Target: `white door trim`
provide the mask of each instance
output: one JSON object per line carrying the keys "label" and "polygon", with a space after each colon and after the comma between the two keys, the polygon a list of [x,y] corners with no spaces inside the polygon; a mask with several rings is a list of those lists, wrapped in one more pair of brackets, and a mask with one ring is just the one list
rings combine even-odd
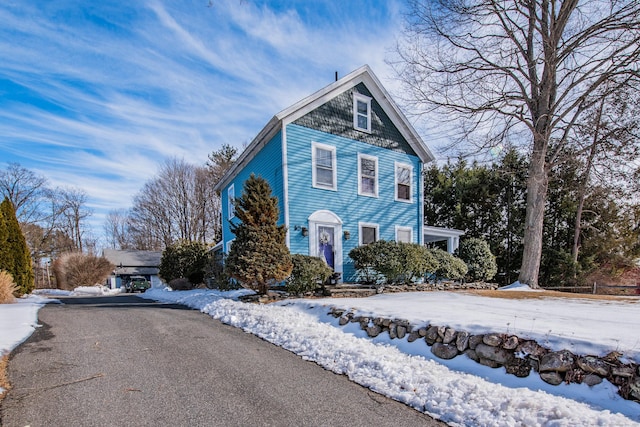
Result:
{"label": "white door trim", "polygon": [[343,273],[342,235],[342,220],[334,213],[328,210],[318,210],[311,214],[308,219],[309,223],[309,254],[312,256],[319,256],[319,245],[318,230],[319,226],[326,226],[334,228],[334,271],[337,273]]}

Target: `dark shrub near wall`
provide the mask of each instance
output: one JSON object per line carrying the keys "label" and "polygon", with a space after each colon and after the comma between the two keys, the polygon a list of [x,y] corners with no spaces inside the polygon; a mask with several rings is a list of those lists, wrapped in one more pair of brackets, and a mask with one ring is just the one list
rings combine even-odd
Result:
{"label": "dark shrub near wall", "polygon": [[328,279],[332,272],[331,268],[321,258],[297,254],[292,255],[293,269],[291,274],[286,280],[286,285],[287,291],[293,294],[300,295],[305,293],[314,291],[318,286],[322,284]]}

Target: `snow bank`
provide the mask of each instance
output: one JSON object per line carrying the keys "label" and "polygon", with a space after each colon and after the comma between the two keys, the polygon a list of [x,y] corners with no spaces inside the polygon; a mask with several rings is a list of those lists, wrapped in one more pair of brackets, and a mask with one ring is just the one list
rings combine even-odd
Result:
{"label": "snow bank", "polygon": [[17,299],[15,303],[5,304],[0,304],[0,355],[8,353],[29,337],[38,326],[37,315],[38,311],[44,304],[57,301],[34,295],[27,295],[27,296]]}
{"label": "snow bank", "polygon": [[[449,367],[429,357],[426,344],[419,342],[409,343],[405,340],[367,339],[355,324],[338,329],[337,320],[327,315],[329,305],[341,304],[353,308],[366,301],[374,300],[377,307],[358,308],[369,312],[405,318],[418,315],[407,315],[407,309],[415,305],[409,304],[397,294],[351,300],[296,300],[267,305],[246,304],[230,299],[238,296],[212,291],[173,292],[152,290],[139,296],[169,302],[182,303],[283,347],[334,372],[347,375],[350,379],[368,388],[402,402],[453,425],[466,426],[488,425],[495,426],[525,425],[530,426],[626,426],[637,425],[640,420],[640,405],[624,400],[616,395],[613,387],[604,383],[591,389],[586,386],[573,384],[559,387],[567,397],[560,397],[538,389],[548,386],[539,379],[531,378],[519,381],[503,372],[480,366],[473,367],[473,374],[462,372],[455,367],[472,366],[462,358],[454,359]],[[429,304],[422,306],[421,322],[426,321],[434,307]],[[500,376],[504,384],[488,381],[484,376]],[[414,293],[404,297],[413,300],[420,295]],[[476,308],[471,304],[469,312]]]}

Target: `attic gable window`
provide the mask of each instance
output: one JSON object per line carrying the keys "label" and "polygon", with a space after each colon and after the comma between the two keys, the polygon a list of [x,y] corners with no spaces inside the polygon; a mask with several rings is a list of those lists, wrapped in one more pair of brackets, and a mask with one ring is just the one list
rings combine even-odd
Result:
{"label": "attic gable window", "polygon": [[332,190],[337,190],[337,175],[336,152],[336,147],[317,143],[312,143],[312,177],[313,187]]}
{"label": "attic gable window", "polygon": [[371,98],[361,94],[354,92],[353,97],[353,114],[354,120],[353,124],[355,129],[360,131],[371,132]]}

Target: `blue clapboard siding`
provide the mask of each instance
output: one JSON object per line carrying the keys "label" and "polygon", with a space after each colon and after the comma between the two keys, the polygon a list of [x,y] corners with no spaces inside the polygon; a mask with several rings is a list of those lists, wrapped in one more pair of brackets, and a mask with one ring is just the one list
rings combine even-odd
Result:
{"label": "blue clapboard siding", "polygon": [[[223,242],[224,242],[223,250],[226,254],[226,243],[234,238],[234,236],[229,227],[227,190],[232,182],[234,185],[235,198],[237,198],[241,196],[244,183],[252,173],[265,179],[270,185],[274,196],[278,198],[279,216],[279,223],[284,224],[284,196],[283,171],[281,132],[278,132],[243,169],[238,172],[231,183],[227,185],[221,193],[222,209],[223,216],[222,221]],[[237,217],[232,220],[237,222]]]}
{"label": "blue clapboard siding", "polygon": [[[351,238],[347,241],[343,240],[343,275],[345,283],[356,279],[352,261],[348,256],[349,251],[358,245],[359,222],[379,224],[379,239],[388,240],[395,240],[395,226],[412,227],[414,242],[419,242],[418,235],[421,229],[419,186],[420,160],[415,155],[394,151],[290,123],[286,129],[287,149],[290,243],[291,253],[309,254],[309,237],[303,237],[300,232],[293,229],[295,225],[308,226],[308,218],[315,210],[330,210],[339,216],[343,222],[343,229],[350,232]],[[337,174],[337,191],[314,188],[312,184],[312,142],[336,146]],[[358,195],[358,153],[378,157],[378,198]],[[399,202],[395,201],[395,169],[394,161],[413,165],[412,188],[412,203]]]}

